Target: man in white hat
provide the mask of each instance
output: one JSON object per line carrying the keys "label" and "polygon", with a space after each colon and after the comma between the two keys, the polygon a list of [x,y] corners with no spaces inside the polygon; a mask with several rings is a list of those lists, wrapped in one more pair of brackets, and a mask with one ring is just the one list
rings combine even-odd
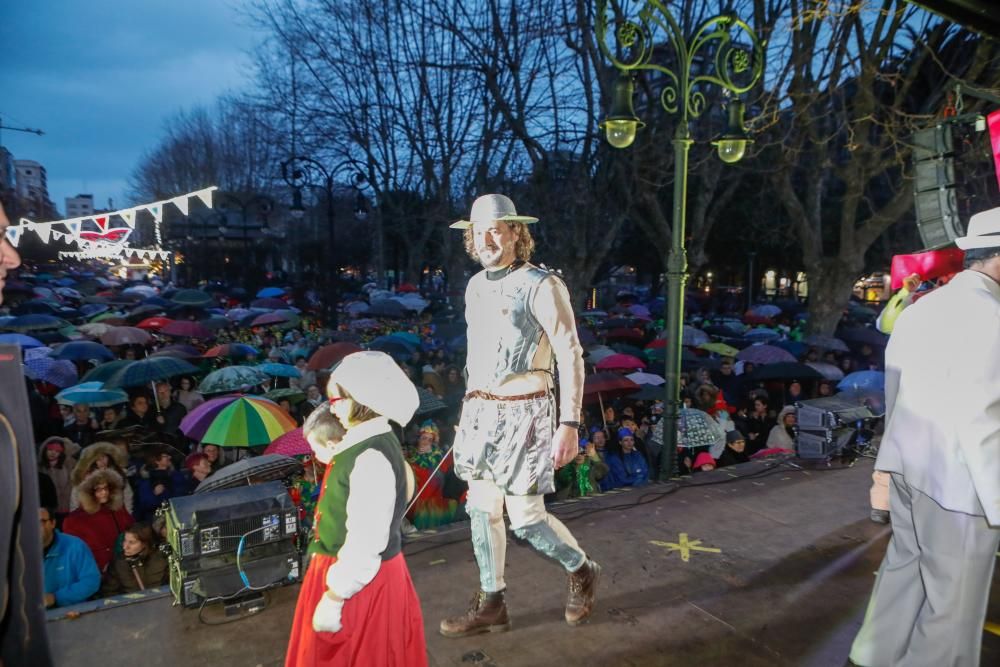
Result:
{"label": "man in white hat", "polygon": [[985,616],[1000,534],[1000,207],[972,216],[967,235],[955,241],[966,253],[964,271],[899,314],[886,350],[886,427],[875,469],[891,473],[890,497],[891,537],[861,629],[852,646],[851,662],[868,667],[887,665],[978,665]]}
{"label": "man in white hat", "polygon": [[[569,293],[561,278],[528,262],[535,245],[527,225],[537,222],[537,218],[517,214],[513,203],[507,196],[492,194],[479,197],[473,204],[471,216],[450,226],[465,230],[465,249],[485,269],[471,278],[466,291],[466,317],[468,326],[467,389],[454,447],[455,471],[469,483],[467,507],[471,522],[472,542],[480,574],[479,591],[467,613],[441,621],[440,633],[451,638],[510,628],[505,599],[504,567],[506,540],[503,512],[505,506],[515,533],[541,554],[557,562],[568,574],[569,589],[564,619],[573,626],[586,620],[593,608],[601,567],[586,555],[567,528],[544,510],[543,495],[554,491],[554,470],[570,462],[577,454],[584,370]],[[558,367],[559,400],[558,413],[553,394],[556,362]]]}

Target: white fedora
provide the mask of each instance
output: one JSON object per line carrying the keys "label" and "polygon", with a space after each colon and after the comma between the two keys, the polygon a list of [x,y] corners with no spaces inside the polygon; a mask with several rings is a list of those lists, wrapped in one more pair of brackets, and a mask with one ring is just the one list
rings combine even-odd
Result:
{"label": "white fedora", "polygon": [[954,239],[956,244],[962,250],[995,247],[1000,246],[1000,207],[974,214],[970,220],[966,236]]}
{"label": "white fedora", "polygon": [[459,220],[449,226],[454,229],[466,229],[472,227],[475,222],[490,222],[495,221],[518,222],[529,224],[538,222],[538,218],[529,216],[518,215],[513,202],[509,197],[499,194],[487,194],[479,197],[475,200],[468,220]]}

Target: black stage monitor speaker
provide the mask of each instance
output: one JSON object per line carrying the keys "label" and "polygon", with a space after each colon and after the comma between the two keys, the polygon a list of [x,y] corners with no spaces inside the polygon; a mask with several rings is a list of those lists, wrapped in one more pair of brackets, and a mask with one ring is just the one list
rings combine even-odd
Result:
{"label": "black stage monitor speaker", "polygon": [[850,442],[856,431],[856,423],[874,417],[866,405],[859,405],[857,401],[838,395],[797,402],[797,425],[796,450],[799,457],[805,459],[819,459],[826,458],[835,454]]}

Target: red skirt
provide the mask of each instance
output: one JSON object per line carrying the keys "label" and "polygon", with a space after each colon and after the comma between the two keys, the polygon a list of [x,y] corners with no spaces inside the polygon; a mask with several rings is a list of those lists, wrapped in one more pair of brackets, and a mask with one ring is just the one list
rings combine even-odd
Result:
{"label": "red skirt", "polygon": [[312,558],[300,589],[285,662],[286,667],[314,667],[335,665],[373,667],[420,667],[428,664],[420,604],[402,553],[383,563],[372,581],[344,603],[342,614],[342,629],[335,633],[316,633],[312,626],[313,613],[326,588],[326,572],[337,559],[316,553]]}

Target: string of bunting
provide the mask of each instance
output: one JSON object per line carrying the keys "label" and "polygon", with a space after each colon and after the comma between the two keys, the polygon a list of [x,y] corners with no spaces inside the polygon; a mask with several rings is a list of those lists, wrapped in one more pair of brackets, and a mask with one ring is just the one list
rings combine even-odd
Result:
{"label": "string of bunting", "polygon": [[127,247],[123,248],[103,247],[98,247],[93,249],[77,251],[62,251],[58,253],[60,259],[82,259],[117,258],[130,259],[135,257],[141,260],[153,260],[157,259],[164,260],[168,259],[172,253],[165,250],[141,249]]}
{"label": "string of bunting", "polygon": [[[174,204],[183,215],[188,215],[190,199],[196,197],[209,208],[213,208],[212,195],[218,186],[211,186],[200,190],[159,201],[110,212],[50,222],[37,222],[24,218],[20,218],[20,224],[7,226],[6,234],[7,238],[13,246],[17,247],[23,234],[28,231],[34,232],[45,244],[51,241],[75,242],[88,249],[79,252],[96,251],[96,246],[109,245],[116,246],[120,251],[128,246],[124,243],[135,227],[137,214],[144,211],[149,213],[153,217],[156,246],[163,245],[160,228],[163,219],[164,207],[168,204]],[[125,227],[110,227],[111,219],[118,216],[125,223]],[[97,231],[84,229],[83,224],[88,221],[93,223]]]}

